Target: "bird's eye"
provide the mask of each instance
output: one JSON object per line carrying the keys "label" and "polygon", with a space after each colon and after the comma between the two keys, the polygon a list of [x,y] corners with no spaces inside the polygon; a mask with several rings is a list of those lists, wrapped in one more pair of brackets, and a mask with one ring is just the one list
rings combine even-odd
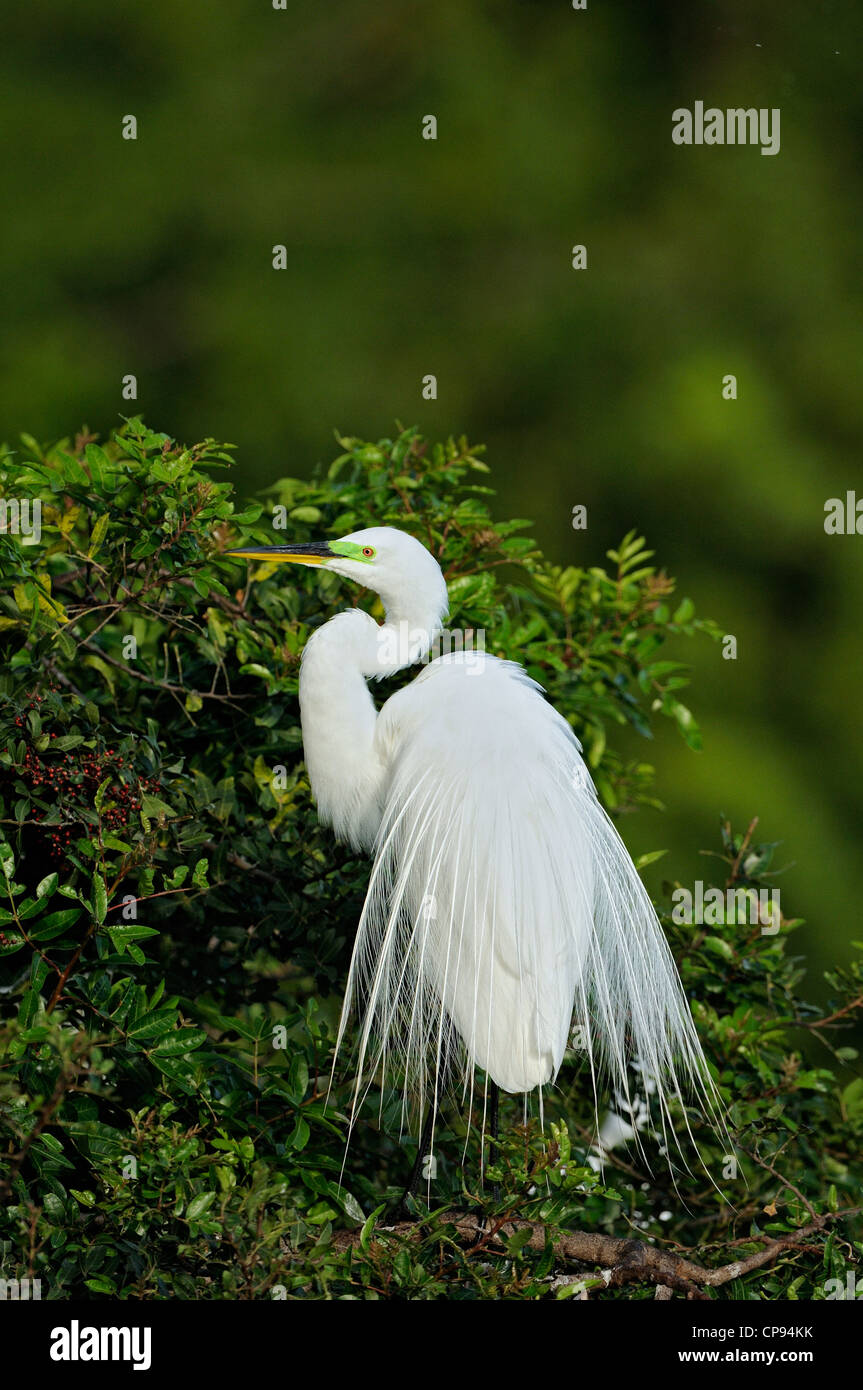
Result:
{"label": "bird's eye", "polygon": [[362,548],[362,555],[366,558],[373,558],[375,554],[375,549],[370,546],[366,546]]}

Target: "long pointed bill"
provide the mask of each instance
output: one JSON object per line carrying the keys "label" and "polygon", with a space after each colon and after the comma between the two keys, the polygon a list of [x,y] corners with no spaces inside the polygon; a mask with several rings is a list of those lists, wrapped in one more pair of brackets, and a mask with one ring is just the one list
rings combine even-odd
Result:
{"label": "long pointed bill", "polygon": [[275,563],[287,562],[309,565],[322,565],[327,558],[335,558],[334,553],[327,542],[311,542],[311,543],[280,546],[255,546],[225,551],[224,556]]}

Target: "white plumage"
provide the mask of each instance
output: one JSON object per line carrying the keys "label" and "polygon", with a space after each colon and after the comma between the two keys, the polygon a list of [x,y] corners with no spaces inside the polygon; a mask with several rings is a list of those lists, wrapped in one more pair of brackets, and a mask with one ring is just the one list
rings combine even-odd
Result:
{"label": "white plumage", "polygon": [[433,660],[377,713],[367,683],[425,658],[447,610],[446,586],[437,563],[416,540],[392,528],[370,528],[328,545],[255,550],[256,555],[315,563],[378,590],[387,618],[382,626],[359,609],[342,613],[312,635],[303,654],[300,695],[305,756],[320,817],[340,836],[375,856],[356,939],[339,1034],[340,1046],[350,1014],[358,1014],[356,1099],[381,1066],[404,1076],[407,1090],[439,1098],[446,1079],[461,1076],[465,1090],[472,1093],[475,1064],[506,1092],[527,1092],[555,1079],[570,1040],[588,1056],[594,1090],[601,1069],[623,1099],[629,1099],[628,1059],[637,1054],[641,1076],[656,1086],[665,1125],[669,1099],[693,1090],[710,1110],[713,1091],[679,978],[654,909],[619,835],[599,802],[574,733],[519,665],[476,652],[453,653]]}
{"label": "white plumage", "polygon": [[554,1078],[567,1046],[573,1003],[590,941],[592,870],[582,818],[571,814],[581,794],[573,783],[579,753],[573,735],[519,666],[489,656],[454,654],[439,658],[381,709],[374,744],[385,773],[383,810],[369,892],[361,919],[347,995],[368,999],[370,1006],[361,1039],[397,1037],[401,1061],[425,1090],[430,1080],[438,1089],[440,1072],[427,1079],[423,1068],[441,1053],[448,1019],[468,1053],[505,1092],[525,1092]]}

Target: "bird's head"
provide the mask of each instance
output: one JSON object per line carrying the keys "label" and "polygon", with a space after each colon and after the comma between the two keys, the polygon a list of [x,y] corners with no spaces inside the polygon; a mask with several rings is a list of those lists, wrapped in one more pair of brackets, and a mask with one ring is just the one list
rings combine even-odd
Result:
{"label": "bird's head", "polygon": [[409,534],[392,527],[370,527],[350,534],[337,540],[272,546],[252,546],[225,552],[228,556],[278,563],[297,563],[319,567],[363,585],[380,595],[389,621],[404,621],[423,624],[437,631],[448,607],[446,584],[440,566],[427,549]]}

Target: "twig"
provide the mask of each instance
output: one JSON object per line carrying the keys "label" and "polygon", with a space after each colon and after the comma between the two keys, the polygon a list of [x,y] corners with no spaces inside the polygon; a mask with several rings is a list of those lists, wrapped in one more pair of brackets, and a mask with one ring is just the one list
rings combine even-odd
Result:
{"label": "twig", "polygon": [[[749,1155],[757,1165],[768,1172],[782,1184],[780,1191],[787,1189],[793,1192],[812,1218],[816,1218],[816,1213],[814,1207],[796,1185],[776,1170],[775,1166],[770,1162],[762,1158],[753,1150]],[[790,1139],[781,1147],[785,1148]]]}
{"label": "twig", "polygon": [[737,880],[743,857],[747,850],[758,822],[758,817],[754,817],[749,825],[741,843],[738,853],[732,864],[731,871],[726,883],[727,888],[732,887]]}
{"label": "twig", "polygon": [[[190,693],[184,685],[158,679],[136,670],[127,663],[118,660],[108,654],[96,644],[87,639],[82,639],[80,644],[111,666],[136,679],[174,695]],[[195,692],[202,700],[211,699],[224,702],[230,705],[239,700],[247,699],[252,697],[243,694],[229,695],[218,694],[211,692],[199,691]]]}

